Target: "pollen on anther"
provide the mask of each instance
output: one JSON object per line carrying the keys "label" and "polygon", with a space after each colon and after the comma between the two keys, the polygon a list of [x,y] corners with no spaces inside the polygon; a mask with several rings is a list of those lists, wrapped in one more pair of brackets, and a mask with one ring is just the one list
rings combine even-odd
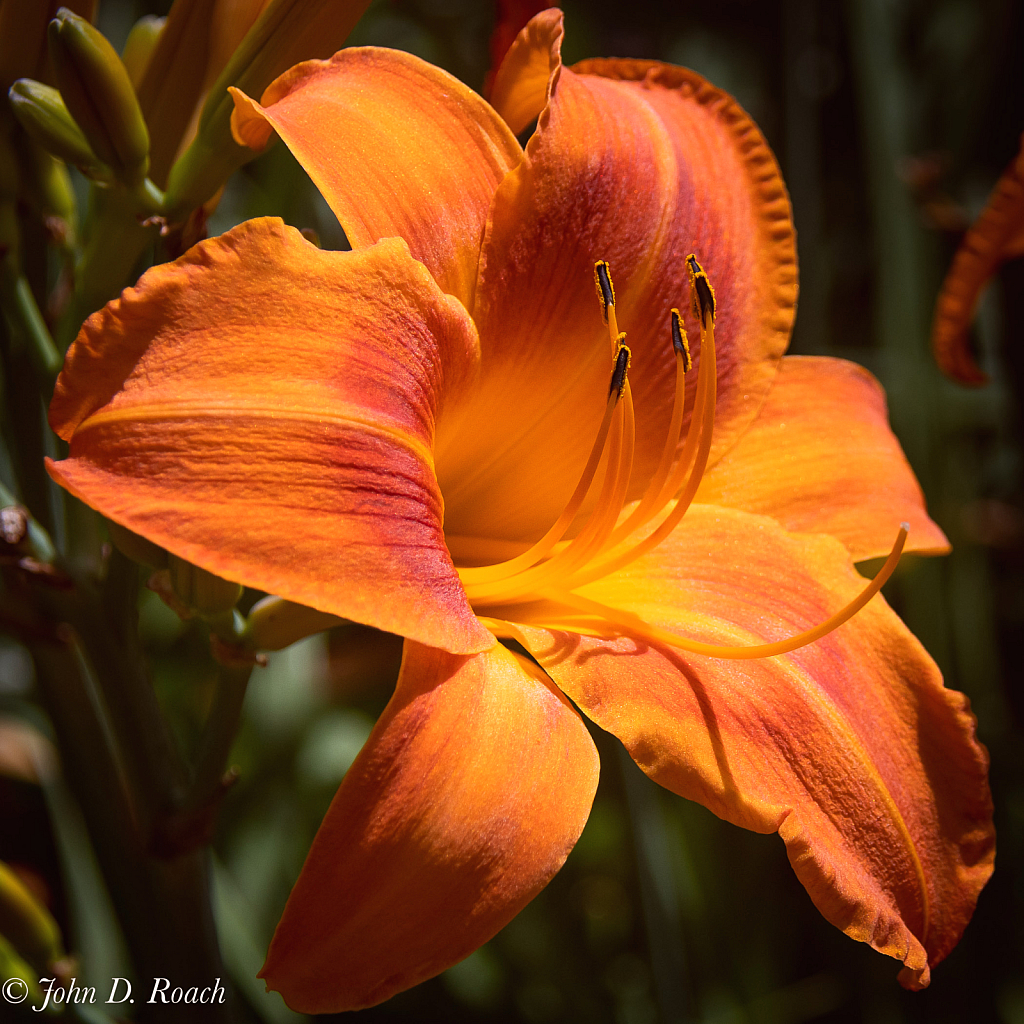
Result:
{"label": "pollen on anther", "polygon": [[671,330],[674,349],[682,358],[684,374],[690,372],[693,365],[686,332],[678,309],[674,308],[671,311]]}
{"label": "pollen on anther", "polygon": [[605,323],[608,323],[608,307],[615,305],[614,288],[610,276],[609,265],[605,260],[595,262],[595,284],[598,297],[601,303],[602,315]]}
{"label": "pollen on anther", "polygon": [[691,300],[694,317],[707,329],[709,318],[714,321],[716,307],[714,291],[706,274],[694,254],[690,254],[686,259],[691,287]]}
{"label": "pollen on anther", "polygon": [[622,398],[625,388],[628,370],[631,358],[631,350],[621,341],[626,336],[622,333],[609,389],[609,396],[616,392],[618,398]]}

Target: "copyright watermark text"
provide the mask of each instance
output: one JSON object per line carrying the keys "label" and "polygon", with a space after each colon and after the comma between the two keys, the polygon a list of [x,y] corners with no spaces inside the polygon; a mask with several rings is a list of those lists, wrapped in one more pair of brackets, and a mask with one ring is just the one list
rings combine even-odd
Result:
{"label": "copyright watermark text", "polygon": [[[112,977],[109,991],[97,992],[97,987],[80,985],[74,977],[68,984],[59,984],[56,978],[46,977],[39,979],[37,987],[21,978],[15,977],[7,980],[0,987],[0,1000],[9,1004],[22,1004],[31,997],[31,1009],[35,1012],[42,1012],[50,1008],[84,1004],[93,1005],[100,1003],[108,1005],[135,1004],[133,985],[127,978]],[[158,977],[151,979],[151,985],[140,985],[142,1001],[149,1004],[174,1004],[197,1005],[221,1004],[226,1001],[226,991],[219,977],[207,986],[175,985],[170,978]]]}

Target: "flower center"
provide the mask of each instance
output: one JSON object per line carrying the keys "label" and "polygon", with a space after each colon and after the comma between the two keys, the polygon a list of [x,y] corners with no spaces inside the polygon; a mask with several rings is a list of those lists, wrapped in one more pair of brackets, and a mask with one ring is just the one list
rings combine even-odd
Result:
{"label": "flower center", "polygon": [[[676,384],[672,416],[659,462],[639,502],[620,523],[633,466],[635,421],[628,371],[631,353],[617,324],[614,288],[606,261],[595,264],[596,291],[609,335],[613,365],[606,409],[590,455],[573,494],[552,527],[531,548],[508,560],[489,565],[457,568],[469,601],[498,635],[511,635],[499,616],[501,607],[548,599],[613,625],[692,652],[720,658],[760,658],[785,653],[817,640],[849,619],[873,597],[896,568],[908,531],[904,523],[884,567],[855,599],[819,626],[781,642],[744,647],[720,647],[682,637],[575,593],[580,588],[622,568],[651,551],[675,529],[690,507],[706,468],[712,442],[717,382],[714,330],[716,307],[714,289],[695,255],[686,257],[694,319],[700,324],[701,341],[696,391],[686,438],[680,446],[685,400],[685,375],[693,369],[687,336],[678,309],[671,309],[670,327],[676,365]],[[564,540],[591,491],[599,486],[598,498],[581,529],[569,540]],[[661,515],[661,520],[638,540],[636,536]],[[600,484],[596,483],[602,464],[605,471]]]}

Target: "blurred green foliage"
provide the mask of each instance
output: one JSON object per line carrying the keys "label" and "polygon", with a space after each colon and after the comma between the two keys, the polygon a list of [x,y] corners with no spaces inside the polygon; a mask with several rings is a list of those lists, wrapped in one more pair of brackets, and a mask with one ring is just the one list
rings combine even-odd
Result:
{"label": "blurred green foliage", "polygon": [[[444,975],[347,1020],[483,1021],[747,1024],[965,1022],[1024,1024],[1024,695],[1019,653],[1024,621],[1024,473],[1019,416],[1024,383],[1024,260],[1007,266],[983,302],[975,336],[992,384],[970,393],[942,379],[930,362],[927,331],[938,286],[963,228],[977,212],[1024,130],[1024,12],[1015,0],[720,0],[715,4],[567,1],[566,62],[596,55],[648,57],[687,64],[734,93],[759,122],[779,157],[793,200],[801,261],[801,302],[792,351],[850,357],[873,369],[888,389],[894,426],[955,551],[945,560],[908,559],[886,593],[940,663],[949,684],[971,696],[990,752],[1000,845],[996,872],[963,939],[923,994],[906,993],[896,983],[897,964],[846,938],[822,919],[793,875],[779,837],[748,834],[653,786],[618,751],[617,740],[597,734],[604,774],[591,818],[576,849],[552,884],[493,941]],[[253,977],[325,808],[391,692],[402,650],[399,639],[351,625],[278,653],[253,678],[233,759],[242,775],[224,805],[215,843],[215,902],[226,964],[254,1020],[299,1021]],[[376,0],[350,42],[408,49],[480,88],[494,11],[485,0]],[[147,594],[139,620],[154,677],[181,744],[193,751],[212,694],[213,670],[202,634]],[[271,214],[315,233],[325,248],[347,248],[344,234],[318,192],[280,144],[232,178],[209,229],[215,234],[251,216]],[[78,940],[101,978],[120,956],[99,892],[78,904]],[[0,646],[1,709],[25,714],[29,669],[16,646]],[[167,3],[102,0],[99,26],[118,47],[139,15],[166,12]],[[50,798],[65,854],[83,840],[58,792]],[[87,852],[78,852],[79,883],[91,877]]]}

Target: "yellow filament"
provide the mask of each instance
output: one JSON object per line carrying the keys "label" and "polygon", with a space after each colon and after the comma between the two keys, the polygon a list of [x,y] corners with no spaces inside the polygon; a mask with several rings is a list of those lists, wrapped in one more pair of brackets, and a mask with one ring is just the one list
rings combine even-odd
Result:
{"label": "yellow filament", "polygon": [[[598,516],[592,514],[580,534],[575,537],[566,548],[553,558],[518,573],[512,578],[470,583],[466,586],[467,596],[471,602],[493,601],[511,592],[531,592],[556,574],[551,571],[552,562],[559,558],[562,565],[566,553],[571,547],[575,555],[588,544],[599,526]],[[602,509],[611,504],[618,480],[618,467],[622,457],[625,410],[626,403],[619,401],[614,408],[612,425],[607,444],[607,459],[605,476],[597,502],[597,509]],[[584,564],[573,558],[573,565]]]}
{"label": "yellow filament", "polygon": [[618,348],[625,336],[619,332],[616,312],[614,304],[608,304],[607,313],[608,325],[613,357],[617,354]]}
{"label": "yellow filament", "polygon": [[[676,350],[676,389],[668,435],[656,470],[639,504],[623,523],[615,525],[626,496],[632,472],[635,437],[634,407],[628,378],[624,379],[620,395],[613,391],[586,469],[562,514],[544,537],[523,554],[496,565],[458,569],[470,601],[478,607],[517,604],[543,597],[583,614],[527,615],[526,620],[549,629],[570,628],[578,632],[590,630],[589,619],[620,627],[624,632],[704,656],[725,659],[759,659],[785,654],[817,641],[856,615],[879,591],[892,574],[903,551],[909,527],[903,524],[884,566],[857,597],[818,626],[782,641],[748,646],[725,646],[699,642],[650,624],[637,615],[611,607],[573,592],[586,584],[611,574],[655,548],[676,528],[691,504],[705,472],[711,448],[717,393],[717,375],[714,330],[715,296],[707,277],[693,256],[688,257],[694,313],[701,326],[701,347],[696,394],[686,439],[675,465],[685,404],[685,364],[683,354]],[[607,443],[606,473],[594,511],[578,535],[556,552],[558,543],[570,527],[594,481]],[[614,552],[630,534],[657,515],[678,491],[676,504],[649,536],[625,551]],[[624,345],[625,335],[619,332],[613,300],[604,307],[614,359]],[[524,639],[515,624],[485,616],[480,620],[496,635]],[[595,560],[608,551],[603,561]]]}
{"label": "yellow filament", "polygon": [[464,567],[457,570],[464,585],[496,581],[515,574],[532,566],[552,552],[575,518],[587,495],[597,473],[611,426],[614,412],[618,402],[618,389],[613,389],[609,396],[605,413],[587,463],[576,488],[559,517],[546,534],[526,551],[506,561],[481,567]]}
{"label": "yellow filament", "polygon": [[878,592],[894,571],[900,559],[909,530],[909,524],[903,523],[892,549],[882,568],[857,597],[818,626],[781,641],[750,646],[720,646],[692,640],[652,625],[635,615],[617,610],[598,602],[567,592],[552,594],[552,598],[570,606],[600,616],[602,620],[612,622],[654,641],[665,643],[688,652],[723,659],[758,659],[785,654],[815,642],[845,623],[864,607]]}
{"label": "yellow filament", "polygon": [[554,586],[591,560],[603,547],[612,531],[626,494],[631,473],[635,438],[635,426],[630,387],[626,379],[621,418],[617,418],[611,440],[605,480],[595,509],[583,530],[561,551],[545,562],[508,579],[493,583],[466,587],[470,602],[492,604],[514,603],[526,596]]}
{"label": "yellow filament", "polygon": [[[685,487],[680,495],[675,507],[650,535],[632,548],[576,574],[569,583],[569,588],[573,589],[609,574],[637,559],[659,544],[674,530],[688,509],[704,474],[711,445],[716,404],[717,378],[713,320],[701,331],[702,337],[698,386],[698,400],[699,408],[695,405],[686,447],[690,447],[690,439],[699,433],[699,443],[692,468]],[[680,464],[685,471],[686,464],[681,456]],[[698,412],[701,419],[697,423]]]}
{"label": "yellow filament", "polygon": [[609,540],[608,547],[613,547],[647,522],[660,511],[680,485],[697,445],[703,405],[701,399],[703,378],[698,368],[698,387],[686,442],[670,479],[669,474],[678,445],[685,402],[685,376],[683,356],[676,352],[676,387],[671,422],[658,467],[638,505],[622,524],[618,525]]}

